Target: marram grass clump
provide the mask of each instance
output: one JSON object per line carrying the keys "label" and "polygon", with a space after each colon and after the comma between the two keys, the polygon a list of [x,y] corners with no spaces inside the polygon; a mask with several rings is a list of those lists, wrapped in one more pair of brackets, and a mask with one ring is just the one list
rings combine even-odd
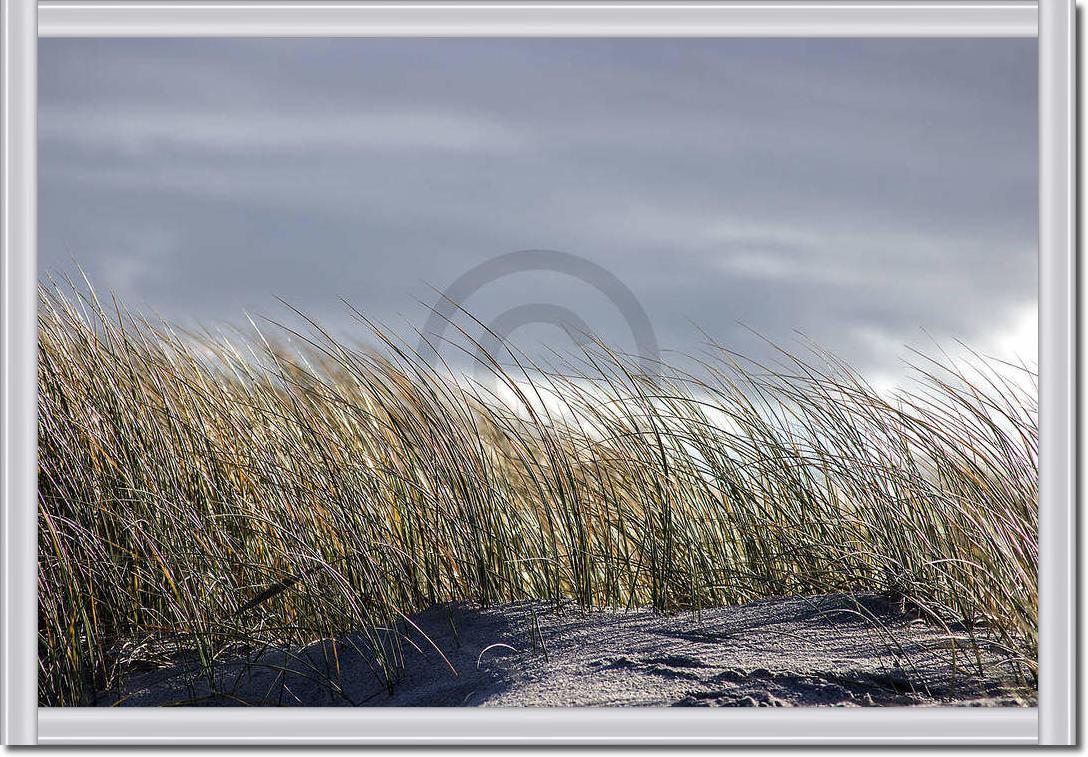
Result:
{"label": "marram grass clump", "polygon": [[[208,673],[237,650],[361,632],[376,673],[395,684],[402,643],[385,629],[404,627],[408,614],[444,601],[574,600],[585,606],[652,607],[661,613],[720,606],[771,596],[866,591],[886,591],[964,644],[1000,650],[1030,677],[1036,668],[1037,407],[1033,373],[975,358],[966,366],[917,358],[917,383],[893,396],[873,390],[851,367],[815,350],[806,361],[783,353],[777,368],[749,363],[713,344],[689,373],[664,365],[649,375],[636,362],[597,343],[559,370],[544,370],[514,353],[480,356],[489,380],[476,383],[431,362],[360,316],[377,347],[362,350],[313,327],[305,335],[274,325],[231,337],[187,334],[66,288],[41,289],[39,309],[39,632],[41,705],[89,705],[133,663],[178,651],[193,654]],[[462,331],[466,354],[479,355],[477,344]]]}

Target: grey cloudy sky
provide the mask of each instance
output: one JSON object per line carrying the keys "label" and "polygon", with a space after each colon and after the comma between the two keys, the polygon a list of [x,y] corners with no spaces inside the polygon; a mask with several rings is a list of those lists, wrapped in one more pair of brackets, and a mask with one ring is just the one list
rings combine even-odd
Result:
{"label": "grey cloudy sky", "polygon": [[[100,289],[113,289],[131,304],[185,322],[239,322],[244,310],[278,316],[277,296],[346,328],[340,296],[391,325],[423,324],[422,305],[470,267],[502,253],[529,248],[559,249],[591,259],[619,277],[646,308],[662,346],[691,349],[702,340],[692,322],[732,347],[758,353],[747,326],[783,342],[798,330],[877,375],[889,371],[903,344],[960,339],[986,350],[1033,359],[1037,252],[1036,41],[1027,39],[385,40],[42,40],[40,44],[40,268],[65,272],[78,262]],[[631,334],[614,306],[590,285],[557,273],[525,272],[491,283],[464,304],[487,322],[518,304],[542,302],[568,308],[605,339],[632,349]],[[519,330],[519,342],[565,341],[551,326]]]}

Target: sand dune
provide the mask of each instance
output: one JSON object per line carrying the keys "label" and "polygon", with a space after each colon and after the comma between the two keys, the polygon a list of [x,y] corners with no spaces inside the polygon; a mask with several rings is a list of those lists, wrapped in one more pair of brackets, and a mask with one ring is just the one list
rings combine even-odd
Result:
{"label": "sand dune", "polygon": [[391,691],[373,661],[374,641],[359,635],[321,641],[301,650],[266,650],[219,664],[213,676],[198,673],[195,665],[179,660],[169,666],[128,675],[121,690],[104,694],[100,704],[144,705],[459,706],[849,706],[966,704],[977,705],[1033,705],[1035,692],[1015,685],[1009,668],[994,654],[977,655],[954,629],[951,634],[900,613],[877,595],[829,596],[767,600],[736,607],[664,616],[644,611],[582,611],[533,601],[480,608],[461,603],[440,606],[415,616],[398,633],[384,632],[377,642],[398,647],[404,665]]}

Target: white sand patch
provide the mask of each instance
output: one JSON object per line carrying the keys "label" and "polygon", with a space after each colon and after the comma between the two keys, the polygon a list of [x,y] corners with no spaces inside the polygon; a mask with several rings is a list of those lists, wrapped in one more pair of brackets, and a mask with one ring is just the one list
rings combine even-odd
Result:
{"label": "white sand patch", "polygon": [[899,613],[877,595],[832,596],[767,600],[742,606],[666,616],[643,611],[581,611],[537,602],[514,603],[482,609],[459,603],[434,608],[413,618],[446,659],[414,629],[386,634],[386,641],[398,640],[404,667],[391,691],[374,664],[371,645],[360,636],[321,641],[301,651],[272,650],[220,665],[211,680],[183,663],[128,676],[121,694],[104,695],[101,704],[160,705],[183,703],[200,705],[407,706],[852,706],[965,704],[982,705],[1033,705],[1035,692],[1015,684],[1009,670],[994,653],[974,654],[961,631],[950,634]]}

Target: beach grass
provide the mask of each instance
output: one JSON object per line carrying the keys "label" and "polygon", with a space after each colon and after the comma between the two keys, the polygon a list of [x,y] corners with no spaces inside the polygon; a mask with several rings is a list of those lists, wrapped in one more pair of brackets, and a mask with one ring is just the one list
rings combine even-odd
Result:
{"label": "beach grass", "polygon": [[394,686],[404,641],[382,629],[404,627],[412,613],[445,601],[465,600],[486,605],[524,599],[574,601],[584,607],[648,607],[664,613],[730,605],[765,597],[883,591],[907,611],[965,641],[999,651],[1031,678],[1036,658],[1038,434],[1035,371],[974,355],[965,360],[914,355],[913,380],[895,392],[877,391],[846,363],[812,347],[801,357],[781,350],[771,364],[749,362],[713,341],[682,370],[666,361],[652,367],[595,342],[557,368],[539,366],[512,349],[482,354],[470,328],[453,329],[465,354],[480,362],[469,375],[431,358],[354,311],[371,347],[352,345],[309,322],[304,330],[268,323],[231,333],[194,335],[132,312],[81,287],[45,283],[39,299],[39,685],[41,705],[88,705],[132,663],[184,651],[209,672],[238,649],[302,643],[351,631],[365,639],[374,670]]}

